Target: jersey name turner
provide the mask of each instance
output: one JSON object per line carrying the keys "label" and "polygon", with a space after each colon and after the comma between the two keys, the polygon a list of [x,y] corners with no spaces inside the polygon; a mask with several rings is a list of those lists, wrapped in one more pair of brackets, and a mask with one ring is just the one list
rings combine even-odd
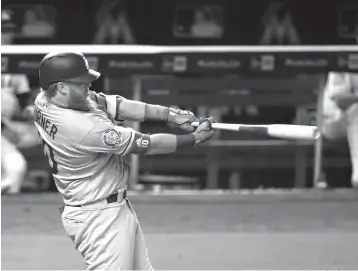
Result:
{"label": "jersey name turner", "polygon": [[133,129],[115,125],[107,116],[108,113],[98,108],[87,112],[62,108],[47,102],[47,100],[41,92],[35,102],[35,125],[41,137],[45,154],[51,167],[56,187],[63,196],[65,205],[81,205],[105,198],[126,186],[129,175],[129,166],[124,157],[137,147],[135,140],[138,134]]}
{"label": "jersey name turner", "polygon": [[36,106],[35,105],[34,112],[35,120],[43,129],[54,141],[55,139],[55,134],[57,133],[58,129],[56,125],[51,123],[45,116],[46,115],[42,114],[40,109]]}

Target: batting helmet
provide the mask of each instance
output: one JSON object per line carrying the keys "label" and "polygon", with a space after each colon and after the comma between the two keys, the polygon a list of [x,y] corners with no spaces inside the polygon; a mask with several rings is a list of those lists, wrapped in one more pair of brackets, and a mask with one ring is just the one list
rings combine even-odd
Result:
{"label": "batting helmet", "polygon": [[97,79],[100,75],[100,73],[89,68],[88,63],[85,57],[82,53],[67,52],[63,53],[50,53],[45,56],[40,63],[39,73],[40,87],[43,89],[48,89],[51,84],[55,82],[65,81],[83,83],[89,83]]}

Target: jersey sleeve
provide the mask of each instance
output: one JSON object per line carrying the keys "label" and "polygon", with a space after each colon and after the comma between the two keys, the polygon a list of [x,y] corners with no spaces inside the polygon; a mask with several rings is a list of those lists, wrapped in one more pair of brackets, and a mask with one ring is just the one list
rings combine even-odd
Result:
{"label": "jersey sleeve", "polygon": [[145,115],[145,103],[138,101],[130,100],[118,95],[108,95],[101,93],[96,93],[91,90],[90,95],[95,102],[100,105],[117,121],[124,121],[124,120],[140,122],[144,121]]}
{"label": "jersey sleeve", "polygon": [[121,102],[124,98],[118,95],[107,95],[102,93],[97,93],[93,91],[90,91],[89,95],[97,104],[101,106],[117,121],[121,121],[125,120],[119,115],[119,106]]}
{"label": "jersey sleeve", "polygon": [[89,151],[94,152],[113,153],[119,155],[125,155],[129,153],[135,143],[136,132],[133,129],[120,126],[111,125],[111,124],[107,122],[97,123],[88,131],[83,138],[79,143],[77,147]]}

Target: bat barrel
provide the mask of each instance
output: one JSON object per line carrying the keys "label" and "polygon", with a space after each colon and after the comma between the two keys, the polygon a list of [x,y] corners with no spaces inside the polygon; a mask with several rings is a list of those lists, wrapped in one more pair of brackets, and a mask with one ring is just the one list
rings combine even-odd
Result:
{"label": "bat barrel", "polygon": [[[320,132],[316,126],[295,125],[283,124],[258,125],[256,125],[219,123],[213,123],[213,129],[226,130],[240,132],[248,132],[253,134],[257,134],[269,136],[277,138],[285,139],[300,140],[317,140],[320,136]],[[199,122],[193,122],[192,125],[194,127],[199,127]]]}
{"label": "bat barrel", "polygon": [[299,140],[315,140],[319,139],[320,135],[320,133],[317,127],[315,126],[293,125],[268,125],[268,135],[281,138]]}

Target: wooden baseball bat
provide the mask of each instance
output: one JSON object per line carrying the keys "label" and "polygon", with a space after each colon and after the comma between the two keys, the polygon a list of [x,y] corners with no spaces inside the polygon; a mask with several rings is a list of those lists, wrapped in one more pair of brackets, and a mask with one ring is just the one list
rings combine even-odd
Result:
{"label": "wooden baseball bat", "polygon": [[[320,136],[319,129],[315,126],[296,125],[280,124],[258,125],[237,124],[221,123],[213,123],[211,128],[215,129],[232,131],[241,132],[248,132],[261,135],[269,136],[277,138],[285,139],[298,140],[317,140]],[[198,127],[200,122],[193,122],[192,125],[194,127]]]}

